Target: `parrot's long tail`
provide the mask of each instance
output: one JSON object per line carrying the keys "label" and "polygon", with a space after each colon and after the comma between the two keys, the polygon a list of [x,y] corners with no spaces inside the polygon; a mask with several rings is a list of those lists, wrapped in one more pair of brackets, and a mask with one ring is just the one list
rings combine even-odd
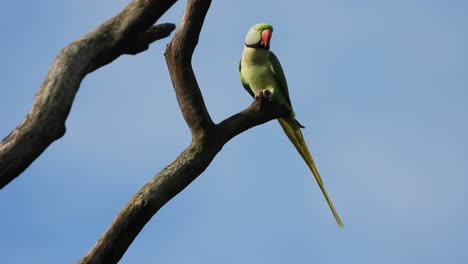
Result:
{"label": "parrot's long tail", "polygon": [[329,207],[332,212],[337,223],[339,227],[343,227],[343,224],[330,199],[325,189],[320,175],[315,165],[311,155],[309,151],[300,129],[300,125],[297,120],[293,117],[279,118],[278,120],[283,129],[286,134],[306,163],[310,169],[314,176],[327,202]]}

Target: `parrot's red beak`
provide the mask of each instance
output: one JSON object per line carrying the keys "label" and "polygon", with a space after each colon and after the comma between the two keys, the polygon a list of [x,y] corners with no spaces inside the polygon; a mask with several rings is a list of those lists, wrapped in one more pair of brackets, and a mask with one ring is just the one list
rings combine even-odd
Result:
{"label": "parrot's red beak", "polygon": [[266,48],[270,47],[269,46],[270,40],[272,35],[272,31],[270,29],[266,29],[262,31],[261,36],[261,45]]}

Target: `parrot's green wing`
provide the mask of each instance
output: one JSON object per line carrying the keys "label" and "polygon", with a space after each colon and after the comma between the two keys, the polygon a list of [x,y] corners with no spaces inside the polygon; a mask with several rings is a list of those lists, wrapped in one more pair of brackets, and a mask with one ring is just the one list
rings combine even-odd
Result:
{"label": "parrot's green wing", "polygon": [[238,67],[239,73],[239,77],[242,84],[245,90],[253,97],[255,97],[255,95],[253,91],[251,89],[249,85],[245,80],[242,75],[241,68],[242,70],[241,65],[241,61],[243,60],[240,60],[239,63]]}
{"label": "parrot's green wing", "polygon": [[[288,103],[292,110],[292,104],[290,99],[289,94],[286,78],[284,72],[280,63],[278,59],[274,53],[270,52],[269,60],[270,60],[271,65],[271,69],[278,82],[280,87],[279,87],[281,94],[283,94]],[[305,128],[300,122],[296,120],[297,123],[300,128]]]}
{"label": "parrot's green wing", "polygon": [[270,55],[269,58],[271,65],[271,69],[273,72],[277,80],[280,85],[279,89],[280,88],[281,92],[285,97],[290,106],[292,107],[291,100],[290,100],[288,88],[286,78],[284,72],[280,63],[278,59],[274,53],[270,51]]}

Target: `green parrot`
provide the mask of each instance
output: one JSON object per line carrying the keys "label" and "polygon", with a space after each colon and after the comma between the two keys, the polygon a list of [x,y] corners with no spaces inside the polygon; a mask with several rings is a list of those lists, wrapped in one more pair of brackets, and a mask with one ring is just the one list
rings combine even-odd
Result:
{"label": "green parrot", "polygon": [[253,26],[248,32],[245,39],[245,45],[239,65],[239,72],[241,83],[249,94],[255,98],[259,97],[264,97],[278,104],[291,108],[291,116],[277,119],[289,139],[293,144],[310,169],[316,180],[330,208],[339,227],[343,227],[343,224],[334,207],[324,187],[323,182],[314,162],[301,132],[301,128],[304,128],[295,118],[288,90],[286,79],[280,63],[274,53],[270,51],[270,42],[273,30],[272,26],[268,24],[262,23]]}

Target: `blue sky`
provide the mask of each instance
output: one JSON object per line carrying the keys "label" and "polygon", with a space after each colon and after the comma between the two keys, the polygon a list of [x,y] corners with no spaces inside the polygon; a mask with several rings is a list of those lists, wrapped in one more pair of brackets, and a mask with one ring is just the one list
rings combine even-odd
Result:
{"label": "blue sky", "polygon": [[[204,174],[162,209],[141,232],[120,263],[342,263],[463,263],[468,261],[468,191],[468,126],[466,121],[468,92],[468,2],[464,1],[297,1],[293,4],[273,1],[213,1],[193,59],[194,68],[208,108],[214,120],[218,122],[248,106],[252,100],[239,83],[237,69],[245,34],[252,24],[270,22],[275,28],[271,47],[281,61],[287,77],[297,117],[307,128],[303,132],[333,201],[345,224],[345,229],[338,229],[309,171],[275,121],[257,127],[235,138],[224,147]],[[169,38],[153,44],[150,50],[137,56],[125,56],[85,78],[66,124],[67,134],[54,144],[21,176],[0,192],[0,263],[74,263],[91,248],[129,198],[161,169],[172,161],[189,143],[190,135],[178,108],[163,56]],[[1,6],[0,19],[2,39],[0,43],[2,90],[0,98],[0,138],[4,137],[22,121],[51,63],[61,48],[106,20],[124,7],[129,1],[50,1],[8,1]],[[185,2],[181,0],[159,22],[179,22]]]}

